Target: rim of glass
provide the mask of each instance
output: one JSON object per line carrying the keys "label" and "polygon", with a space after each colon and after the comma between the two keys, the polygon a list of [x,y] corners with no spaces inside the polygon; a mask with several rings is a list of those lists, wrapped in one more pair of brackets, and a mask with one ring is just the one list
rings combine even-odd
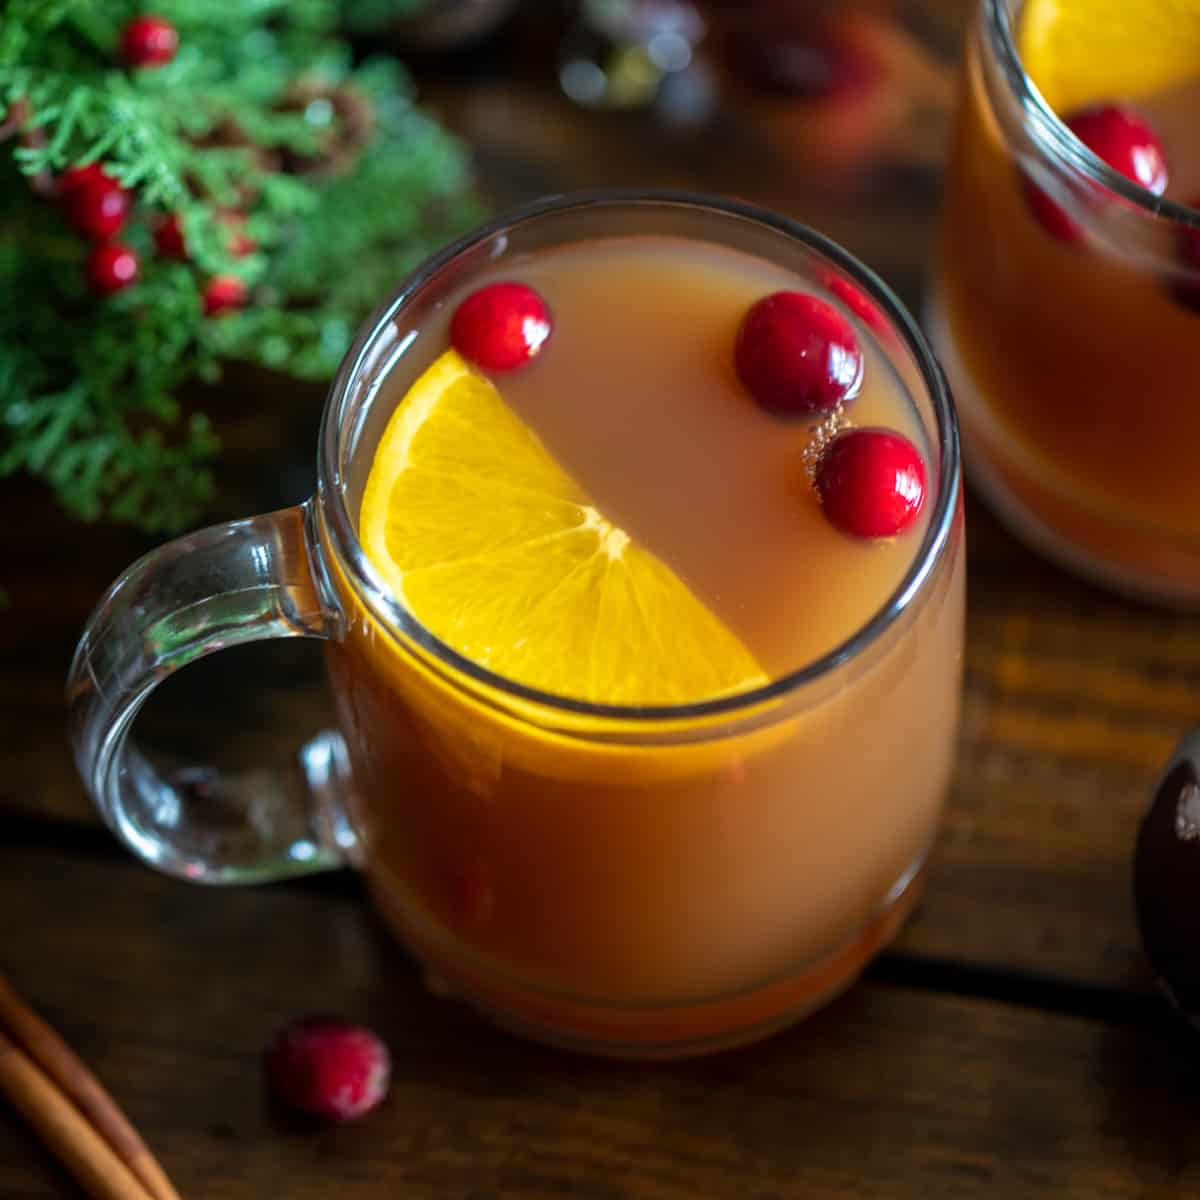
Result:
{"label": "rim of glass", "polygon": [[1200,210],[1155,194],[1114,169],[1086,146],[1054,111],[1024,68],[1016,45],[1008,0],[983,0],[983,8],[987,21],[991,45],[1014,97],[1029,120],[1038,143],[1085,175],[1088,179],[1152,214],[1188,226],[1200,227]]}
{"label": "rim of glass", "polygon": [[[504,213],[437,252],[408,274],[397,290],[362,326],[332,382],[322,418],[317,462],[318,498],[335,551],[348,571],[348,579],[392,638],[408,637],[446,666],[509,697],[563,713],[645,723],[733,715],[783,697],[838,669],[879,639],[918,596],[940,560],[949,541],[960,491],[958,426],[948,388],[940,368],[917,325],[893,292],[875,273],[835,243],[801,223],[739,201],[685,191],[641,189],[603,189],[552,195]],[[686,209],[763,226],[815,250],[868,289],[911,354],[929,394],[940,452],[936,505],[924,537],[900,583],[877,611],[849,637],[810,663],[751,690],[682,705],[624,705],[590,702],[532,688],[478,665],[439,640],[392,596],[362,549],[347,505],[340,460],[339,435],[351,396],[350,382],[360,376],[378,335],[447,266],[482,243],[522,225],[585,208],[638,208]]]}

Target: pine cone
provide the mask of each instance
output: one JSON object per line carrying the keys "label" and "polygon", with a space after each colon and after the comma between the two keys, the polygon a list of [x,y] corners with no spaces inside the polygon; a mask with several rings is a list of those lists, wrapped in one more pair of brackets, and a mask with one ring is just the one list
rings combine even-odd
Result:
{"label": "pine cone", "polygon": [[334,116],[327,131],[319,138],[320,148],[315,155],[303,155],[290,151],[284,151],[282,169],[289,173],[314,177],[324,177],[346,173],[354,167],[360,154],[372,137],[375,122],[374,111],[370,100],[360,90],[348,85],[333,87],[317,79],[296,83],[280,103],[279,110],[303,112],[313,101],[326,100],[332,107]]}

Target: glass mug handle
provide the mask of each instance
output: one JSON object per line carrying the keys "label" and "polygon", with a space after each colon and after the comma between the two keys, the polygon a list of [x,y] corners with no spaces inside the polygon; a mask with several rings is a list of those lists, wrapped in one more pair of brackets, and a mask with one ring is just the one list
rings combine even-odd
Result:
{"label": "glass mug handle", "polygon": [[160,772],[128,737],[135,717],[155,687],[182,666],[221,649],[267,638],[334,636],[337,618],[332,606],[324,604],[315,577],[310,503],[189,533],[145,555],[118,578],[93,612],[76,650],[67,685],[75,759],[81,777],[108,825],[143,859],[163,871],[200,883],[230,884],[262,882],[336,868],[354,853],[355,839],[340,803],[350,781],[345,746],[339,734],[324,731],[300,749],[294,771],[224,774],[208,766]]}

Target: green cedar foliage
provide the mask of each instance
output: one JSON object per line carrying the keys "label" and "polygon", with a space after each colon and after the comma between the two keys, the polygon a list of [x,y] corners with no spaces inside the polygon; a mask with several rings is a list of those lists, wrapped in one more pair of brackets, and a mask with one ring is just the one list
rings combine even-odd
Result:
{"label": "green cedar foliage", "polygon": [[[176,396],[188,380],[217,380],[222,360],[248,360],[307,379],[331,375],[360,321],[415,262],[479,218],[463,149],[416,106],[400,64],[383,57],[356,64],[336,34],[337,0],[154,0],[153,11],[175,24],[180,46],[173,61],[161,67],[126,68],[118,51],[121,29],[142,7],[133,0],[3,0],[0,31],[0,170],[0,476],[24,471],[45,481],[68,509],[86,520],[106,517],[164,531],[195,521],[212,489],[211,466],[219,444],[203,412],[183,416]],[[139,281],[106,298],[92,293],[85,279],[90,245],[69,226],[54,192],[62,170],[95,161],[135,195],[135,207],[119,237],[142,261]],[[244,308],[205,317],[201,290],[216,275],[237,275],[250,289]],[[169,213],[180,217],[189,258],[182,262],[155,255],[153,227]],[[231,221],[255,244],[251,254],[231,250]]]}

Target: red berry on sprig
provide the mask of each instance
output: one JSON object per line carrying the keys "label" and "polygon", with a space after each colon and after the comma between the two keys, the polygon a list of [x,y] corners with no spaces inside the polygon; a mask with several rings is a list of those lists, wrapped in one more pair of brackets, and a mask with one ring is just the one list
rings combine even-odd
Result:
{"label": "red berry on sprig", "polygon": [[64,174],[60,187],[67,219],[79,234],[93,241],[104,241],[115,236],[125,223],[132,205],[132,195],[96,163],[85,167],[72,169]]}
{"label": "red berry on sprig", "polygon": [[390,1080],[390,1055],[384,1043],[371,1031],[335,1017],[314,1016],[295,1021],[280,1031],[267,1051],[265,1066],[270,1090],[280,1102],[295,1110],[331,1121],[343,1122],[364,1116],[385,1098]]}
{"label": "red berry on sprig", "polygon": [[99,162],[92,162],[87,165],[72,167],[63,172],[59,179],[59,194],[64,197],[68,196],[81,187],[104,180],[114,184],[116,180],[109,180]]}
{"label": "red berry on sprig", "polygon": [[852,325],[836,308],[814,295],[793,291],[778,291],[758,300],[748,311],[739,328],[735,345],[735,368],[743,385],[760,407],[778,416],[801,417],[827,412],[854,397],[861,382],[864,360]]}
{"label": "red berry on sprig", "polygon": [[257,248],[257,242],[245,233],[246,216],[243,212],[236,210],[226,210],[221,215],[221,219],[228,230],[227,247],[230,254],[235,258],[243,258],[254,252]]}
{"label": "red berry on sprig", "polygon": [[173,24],[163,17],[152,14],[145,14],[129,20],[122,31],[120,42],[120,55],[126,65],[133,68],[162,66],[174,59],[179,43],[178,32]]}
{"label": "red berry on sprig", "polygon": [[235,258],[243,258],[253,253],[257,248],[257,242],[239,229],[230,234],[228,245],[229,253]]}
{"label": "red berry on sprig", "polygon": [[154,239],[157,252],[160,256],[186,262],[188,255],[181,219],[178,214],[172,213],[161,220],[154,228]]}
{"label": "red berry on sprig", "polygon": [[911,526],[923,508],[926,495],[926,475],[924,462],[914,444],[902,435],[885,429],[855,428],[836,434],[824,449],[817,465],[814,483],[826,517],[839,530],[856,538],[871,539],[893,537]]}
{"label": "red berry on sprig", "polygon": [[202,302],[205,316],[217,316],[241,308],[247,300],[248,290],[244,281],[233,275],[220,275],[209,279],[202,292]]}
{"label": "red berry on sprig", "polygon": [[89,256],[87,264],[87,276],[89,284],[94,291],[102,295],[109,295],[119,291],[136,281],[140,271],[140,264],[136,253],[128,246],[114,242],[106,242],[95,247]]}
{"label": "red berry on sprig", "polygon": [[518,282],[504,281],[487,285],[475,291],[460,303],[451,319],[450,338],[453,347],[465,358],[486,371],[507,372],[523,366],[541,352],[552,332],[553,323],[548,304],[534,288]]}
{"label": "red berry on sprig", "polygon": [[[1168,182],[1168,170],[1162,143],[1152,126],[1131,109],[1113,104],[1100,104],[1075,111],[1064,118],[1064,123],[1083,144],[1111,168],[1156,196],[1164,192]],[[1027,202],[1038,221],[1057,240],[1069,243],[1080,238],[1079,226],[1041,189],[1023,176],[1022,183]]]}
{"label": "red berry on sprig", "polygon": [[[190,257],[179,214],[173,213],[161,219],[155,227],[154,233],[156,249],[162,257],[185,261]],[[244,232],[245,216],[234,209],[220,214],[220,219],[228,229],[227,246],[229,253],[235,258],[243,258],[257,250],[257,243]]]}

